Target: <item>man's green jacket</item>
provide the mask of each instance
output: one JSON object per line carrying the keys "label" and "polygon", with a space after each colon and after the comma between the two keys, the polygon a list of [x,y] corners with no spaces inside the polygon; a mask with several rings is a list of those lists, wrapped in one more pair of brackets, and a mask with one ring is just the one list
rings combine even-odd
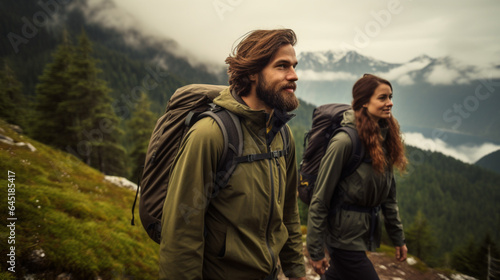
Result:
{"label": "man's green jacket", "polygon": [[[223,140],[221,130],[212,118],[203,118],[191,128],[182,142],[175,161],[163,210],[162,223],[162,239],[160,247],[160,279],[263,279],[274,271],[279,261],[287,277],[298,277],[305,276],[305,271],[297,199],[297,174],[295,148],[293,137],[290,142],[290,153],[285,157],[262,160],[249,163],[240,163],[235,170],[226,187],[214,192],[213,181],[218,162],[223,150]],[[221,92],[214,102],[238,115],[241,120],[244,144],[243,155],[265,153],[283,149],[283,142],[279,130],[291,117],[287,114],[275,111],[268,123],[269,115],[262,111],[252,110],[242,102],[238,102],[228,89]]]}

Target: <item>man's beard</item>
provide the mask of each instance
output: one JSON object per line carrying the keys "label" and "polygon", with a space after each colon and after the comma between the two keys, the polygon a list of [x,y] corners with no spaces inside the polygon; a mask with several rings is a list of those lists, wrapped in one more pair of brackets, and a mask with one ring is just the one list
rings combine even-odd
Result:
{"label": "man's beard", "polygon": [[282,110],[288,112],[295,110],[299,106],[299,101],[296,97],[294,93],[284,92],[284,88],[296,88],[295,82],[290,82],[284,85],[278,85],[278,87],[273,89],[267,86],[268,84],[265,80],[264,76],[260,72],[259,75],[256,91],[258,98],[262,100],[268,106],[274,109]]}

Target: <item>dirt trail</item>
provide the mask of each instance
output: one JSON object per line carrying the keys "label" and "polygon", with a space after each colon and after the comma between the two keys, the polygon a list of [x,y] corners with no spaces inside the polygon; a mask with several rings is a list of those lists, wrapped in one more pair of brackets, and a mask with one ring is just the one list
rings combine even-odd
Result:
{"label": "dirt trail", "polygon": [[[368,256],[372,262],[381,280],[443,280],[448,278],[438,274],[439,273],[431,269],[427,269],[426,271],[421,271],[409,264],[415,260],[411,258],[404,262],[400,262],[389,256],[384,253],[375,253],[369,252]],[[306,280],[320,280],[320,278],[314,271],[309,263],[309,257],[305,248],[304,253],[306,257]],[[280,280],[286,280],[289,279],[282,274],[281,273],[278,278]]]}

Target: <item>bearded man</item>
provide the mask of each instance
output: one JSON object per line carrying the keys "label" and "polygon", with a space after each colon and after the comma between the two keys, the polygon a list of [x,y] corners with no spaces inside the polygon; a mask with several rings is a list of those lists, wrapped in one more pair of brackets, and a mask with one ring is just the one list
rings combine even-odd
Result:
{"label": "bearded man", "polygon": [[[162,238],[160,248],[160,279],[276,279],[280,269],[291,279],[306,279],[297,199],[297,183],[298,177],[293,136],[289,133],[289,148],[287,156],[278,157],[239,164],[230,178],[226,187],[217,192],[204,211],[191,212],[186,220],[186,209],[199,209],[197,195],[213,193],[213,175],[217,169],[217,162],[223,150],[223,134],[213,118],[203,118],[194,124],[183,140],[172,173],[162,215]],[[259,30],[247,33],[227,59],[229,79],[229,88],[221,92],[213,102],[240,117],[243,135],[244,155],[274,152],[284,150],[282,128],[290,130],[286,124],[293,115],[288,114],[300,105],[295,95],[297,76],[295,69],[297,62],[295,51],[296,35],[291,29]]]}

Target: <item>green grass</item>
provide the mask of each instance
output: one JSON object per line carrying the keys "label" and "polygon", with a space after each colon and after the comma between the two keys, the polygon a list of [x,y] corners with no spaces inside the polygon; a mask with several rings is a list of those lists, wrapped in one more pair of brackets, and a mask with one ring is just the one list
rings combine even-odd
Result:
{"label": "green grass", "polygon": [[[4,203],[0,208],[0,219],[7,225],[8,212],[7,205],[8,185],[8,170],[15,172],[15,217],[17,218],[15,232],[16,274],[7,271],[8,264],[2,260],[0,279],[9,279],[21,278],[25,275],[35,273],[44,279],[53,279],[61,273],[70,273],[74,279],[94,279],[99,276],[103,279],[156,279],[158,268],[158,245],[149,239],[142,227],[136,210],[136,226],[130,226],[131,208],[135,192],[120,188],[104,180],[104,175],[84,164],[72,155],[54,149],[12,131],[6,123],[0,120],[0,133],[20,142],[28,142],[35,146],[38,151],[32,152],[27,148],[0,143],[0,186]],[[11,244],[6,243],[10,234],[5,224],[0,232],[0,253],[4,260]],[[32,258],[33,253],[42,250],[45,255],[42,259]]]}

